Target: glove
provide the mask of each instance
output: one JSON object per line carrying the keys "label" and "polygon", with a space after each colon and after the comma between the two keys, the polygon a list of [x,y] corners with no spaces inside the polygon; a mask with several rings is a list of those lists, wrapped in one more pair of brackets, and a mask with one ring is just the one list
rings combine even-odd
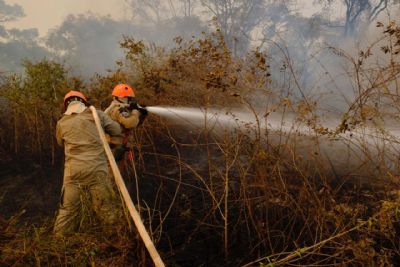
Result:
{"label": "glove", "polygon": [[139,111],[141,114],[141,116],[147,116],[148,114],[148,113],[147,109],[136,102],[132,102],[134,103],[130,103],[129,108],[131,110],[135,109]]}
{"label": "glove", "polygon": [[119,108],[119,113],[124,117],[129,117],[130,112],[129,112],[128,108],[124,107],[120,107],[122,108]]}
{"label": "glove", "polygon": [[142,116],[144,117],[148,115],[148,111],[145,107],[141,107],[138,109]]}
{"label": "glove", "polygon": [[140,105],[136,102],[132,102],[131,104],[130,102],[128,109],[131,110],[135,110],[133,109],[139,110]]}

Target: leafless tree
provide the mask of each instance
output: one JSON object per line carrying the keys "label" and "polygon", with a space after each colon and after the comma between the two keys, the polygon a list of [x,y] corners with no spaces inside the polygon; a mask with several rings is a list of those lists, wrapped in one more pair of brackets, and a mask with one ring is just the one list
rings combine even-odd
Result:
{"label": "leafless tree", "polygon": [[132,18],[140,20],[142,22],[147,22],[151,23],[158,24],[162,21],[163,16],[165,16],[164,12],[165,8],[163,4],[163,1],[159,0],[125,0],[125,1],[131,9],[132,14]]}
{"label": "leafless tree", "polygon": [[333,4],[343,4],[345,8],[345,18],[343,27],[344,29],[344,34],[347,35],[355,33],[355,31],[360,22],[363,21],[367,23],[370,23],[376,19],[380,13],[387,9],[390,4],[394,5],[399,4],[400,1],[396,0],[323,0],[319,3],[324,3],[328,6],[333,6]]}
{"label": "leafless tree", "polygon": [[182,6],[183,13],[185,17],[189,17],[193,15],[193,11],[196,3],[196,0],[179,0]]}
{"label": "leafless tree", "polygon": [[168,19],[175,19],[179,17],[189,17],[193,16],[193,11],[196,4],[199,0],[135,0],[124,0],[131,9],[132,13],[132,17],[137,19],[142,22],[146,22],[154,24],[159,24]]}
{"label": "leafless tree", "polygon": [[233,51],[235,53],[239,50],[238,43],[241,42],[242,47],[245,43],[246,37],[259,23],[264,18],[261,14],[264,7],[264,0],[258,0],[251,1],[243,0],[201,0],[201,4],[215,17],[228,45]]}

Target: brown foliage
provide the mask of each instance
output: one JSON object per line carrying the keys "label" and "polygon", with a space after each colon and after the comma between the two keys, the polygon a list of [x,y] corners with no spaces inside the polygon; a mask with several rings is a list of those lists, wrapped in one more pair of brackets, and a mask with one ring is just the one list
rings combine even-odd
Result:
{"label": "brown foliage", "polygon": [[[399,71],[395,50],[389,50],[392,61],[386,66],[368,68],[368,58],[373,48],[358,54],[356,60],[340,50],[337,54],[350,61],[355,71],[349,74],[354,80],[358,90],[356,99],[349,107],[337,129],[331,130],[319,125],[319,119],[315,112],[317,105],[308,99],[293,100],[288,93],[283,97],[269,88],[271,77],[268,71],[268,57],[260,51],[251,52],[244,58],[234,58],[218,32],[197,40],[186,41],[176,38],[176,47],[170,51],[126,37],[121,43],[126,52],[126,60],[120,63],[119,70],[104,77],[98,76],[93,79],[90,91],[93,103],[102,107],[106,106],[112,86],[117,82],[126,82],[136,87],[138,100],[148,105],[193,106],[206,108],[219,107],[230,108],[249,109],[255,123],[249,123],[241,130],[229,130],[216,134],[211,132],[208,125],[201,129],[180,127],[152,114],[135,133],[134,161],[128,158],[120,165],[147,227],[168,266],[238,266],[319,265],[330,266],[343,265],[372,266],[396,265],[400,262],[399,244],[400,234],[398,166],[387,168],[384,160],[378,170],[374,169],[367,146],[365,150],[365,161],[353,171],[338,176],[319,154],[321,140],[332,137],[366,123],[370,117],[387,116],[398,121],[398,102],[397,79]],[[88,248],[84,250],[71,249],[63,243],[56,243],[53,252],[43,245],[32,245],[26,254],[10,253],[13,248],[17,252],[23,239],[34,240],[32,231],[22,238],[15,235],[0,243],[10,262],[19,258],[25,263],[37,264],[37,258],[43,263],[42,255],[58,255],[43,260],[51,265],[56,262],[71,260],[72,256],[92,264],[130,264],[140,260],[139,266],[146,266],[145,254],[134,236],[123,232],[113,240],[116,253],[108,251],[108,244],[95,230],[89,234],[76,237],[77,243]],[[262,122],[278,109],[295,113],[295,118],[314,131],[312,136],[303,136],[295,132],[275,134],[260,126]],[[298,148],[300,141],[306,139],[310,148],[309,153],[302,153]],[[396,37],[397,28],[392,26],[381,41]],[[20,88],[20,81],[6,83],[9,88]],[[35,127],[35,120],[29,117],[29,126]],[[10,105],[19,99],[9,96]],[[136,251],[133,257],[127,256],[130,250]],[[12,120],[5,125],[13,130]],[[67,256],[59,256],[65,251]]]}

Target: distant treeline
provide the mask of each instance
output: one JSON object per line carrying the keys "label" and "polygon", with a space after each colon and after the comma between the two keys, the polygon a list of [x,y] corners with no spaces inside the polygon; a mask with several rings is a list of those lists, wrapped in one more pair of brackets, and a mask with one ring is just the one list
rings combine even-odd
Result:
{"label": "distant treeline", "polygon": [[81,90],[89,96],[90,103],[103,110],[110,103],[112,88],[118,83],[127,82],[136,88],[136,96],[140,102],[146,105],[186,105],[203,106],[216,105],[227,106],[243,105],[244,96],[256,91],[267,93],[269,76],[266,55],[257,51],[239,60],[232,55],[226,45],[223,36],[218,31],[197,40],[186,41],[176,38],[176,48],[168,51],[126,36],[120,44],[125,52],[125,60],[119,63],[119,68],[105,76],[95,74],[89,82],[80,77],[72,75],[70,70],[65,65],[52,60],[45,59],[35,62],[25,60],[23,64],[24,74],[3,74],[0,89],[0,115],[1,127],[0,134],[1,160],[17,159],[21,162],[43,166],[54,165],[60,158],[60,150],[56,144],[54,137],[56,123],[62,114],[64,94],[70,90]]}

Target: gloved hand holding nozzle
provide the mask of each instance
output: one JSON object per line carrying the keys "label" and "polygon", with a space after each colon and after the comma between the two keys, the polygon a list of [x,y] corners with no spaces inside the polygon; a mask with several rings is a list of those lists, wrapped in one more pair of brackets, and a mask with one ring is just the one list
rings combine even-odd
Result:
{"label": "gloved hand holding nozzle", "polygon": [[142,116],[146,116],[148,115],[148,111],[145,107],[140,105],[140,104],[136,102],[133,102],[129,104],[129,109],[132,110],[136,109],[137,110],[141,113]]}

